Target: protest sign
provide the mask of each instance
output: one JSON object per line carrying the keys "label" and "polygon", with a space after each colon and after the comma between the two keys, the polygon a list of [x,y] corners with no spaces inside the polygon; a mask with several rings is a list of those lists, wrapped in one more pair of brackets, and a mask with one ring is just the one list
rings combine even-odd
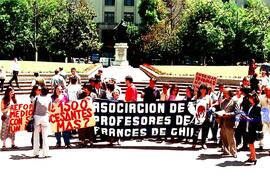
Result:
{"label": "protest sign", "polygon": [[193,84],[194,91],[197,92],[197,91],[201,84],[205,84],[205,85],[213,87],[212,88],[212,90],[214,90],[217,82],[217,77],[197,72],[194,79]]}
{"label": "protest sign", "polygon": [[95,126],[95,121],[94,114],[91,101],[87,99],[82,99],[84,100],[73,101],[63,104],[59,104],[57,103],[53,104],[50,114],[50,119],[51,127],[53,132],[59,132],[73,130],[87,127],[91,127]]}
{"label": "protest sign", "polygon": [[122,139],[148,138],[165,137],[176,137],[191,138],[193,134],[194,129],[192,124],[195,116],[188,111],[194,109],[189,109],[189,107],[194,105],[188,103],[187,101],[167,102],[157,102],[153,103],[139,102],[121,102],[99,101],[95,101],[94,104],[95,117],[96,123],[95,130],[95,134],[107,137],[114,137]]}
{"label": "protest sign", "polygon": [[11,105],[10,112],[9,122],[10,128],[10,132],[13,133],[18,132],[16,131],[21,131],[25,130],[25,127],[26,125],[29,121],[32,115],[33,107],[33,105],[31,104],[13,104],[15,105]]}

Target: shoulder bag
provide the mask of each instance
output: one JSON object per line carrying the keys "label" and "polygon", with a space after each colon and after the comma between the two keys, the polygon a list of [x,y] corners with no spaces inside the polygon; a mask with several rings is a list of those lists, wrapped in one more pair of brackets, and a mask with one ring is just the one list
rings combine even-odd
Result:
{"label": "shoulder bag", "polygon": [[36,107],[37,97],[34,103],[34,106],[31,118],[30,119],[26,126],[26,131],[29,132],[33,132],[34,130],[34,114]]}

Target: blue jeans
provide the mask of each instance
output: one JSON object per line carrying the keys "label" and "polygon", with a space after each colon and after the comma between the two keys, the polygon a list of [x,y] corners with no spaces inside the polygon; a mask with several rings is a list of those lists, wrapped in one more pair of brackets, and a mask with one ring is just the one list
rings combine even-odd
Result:
{"label": "blue jeans", "polygon": [[[62,133],[62,137],[63,135],[65,145],[70,145],[70,140],[71,132],[69,131],[65,131],[63,132]],[[61,132],[56,132],[55,135],[57,142],[57,144],[61,145]]]}

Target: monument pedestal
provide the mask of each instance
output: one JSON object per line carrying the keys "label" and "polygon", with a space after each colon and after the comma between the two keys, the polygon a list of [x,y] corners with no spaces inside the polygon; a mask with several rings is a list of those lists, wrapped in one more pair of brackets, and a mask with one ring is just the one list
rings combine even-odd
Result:
{"label": "monument pedestal", "polygon": [[127,43],[116,43],[114,47],[115,49],[115,60],[112,64],[112,66],[129,66],[129,62],[127,60],[127,50],[128,46]]}

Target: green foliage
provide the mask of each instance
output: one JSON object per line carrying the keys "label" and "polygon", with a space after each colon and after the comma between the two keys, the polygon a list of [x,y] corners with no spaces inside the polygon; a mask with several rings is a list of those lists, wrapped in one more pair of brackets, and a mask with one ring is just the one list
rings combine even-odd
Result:
{"label": "green foliage", "polygon": [[29,19],[29,15],[27,10],[28,6],[27,1],[25,0],[3,0],[0,3],[0,53],[6,53],[9,55],[14,49],[17,43],[21,43],[26,33],[25,30],[27,26]]}
{"label": "green foliage", "polygon": [[12,53],[17,54],[17,53],[25,55],[39,51],[52,55],[56,55],[69,56],[75,53],[82,55],[88,55],[93,50],[98,50],[101,45],[98,40],[98,36],[95,23],[93,21],[95,14],[83,0],[74,2],[70,2],[66,0],[2,0],[0,3],[0,54],[8,56]]}
{"label": "green foliage", "polygon": [[157,24],[164,18],[166,14],[166,10],[165,6],[163,2],[159,0],[141,0],[139,6],[139,11],[138,11],[142,21],[142,25],[143,27],[147,27],[152,25]]}

